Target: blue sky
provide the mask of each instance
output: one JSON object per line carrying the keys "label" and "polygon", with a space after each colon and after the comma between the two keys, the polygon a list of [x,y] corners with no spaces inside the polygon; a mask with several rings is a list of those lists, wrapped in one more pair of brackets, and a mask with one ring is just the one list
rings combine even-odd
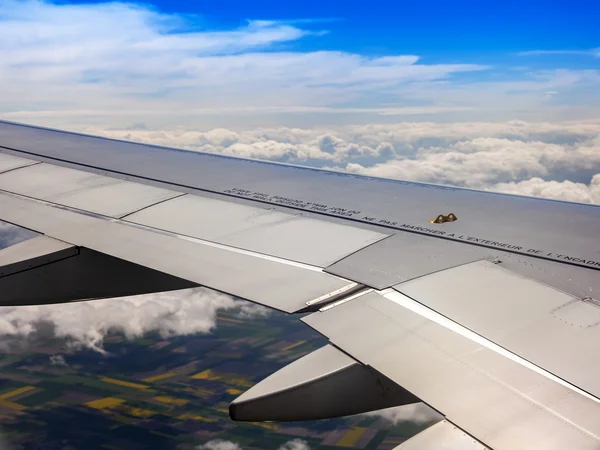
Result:
{"label": "blue sky", "polygon": [[600,6],[594,1],[498,2],[483,1],[363,2],[306,1],[291,3],[280,1],[245,2],[241,1],[207,2],[157,0],[149,3],[113,2],[54,2],[47,0],[5,0],[0,6],[0,113],[9,118],[55,123],[90,122],[108,125],[138,118],[136,122],[187,125],[202,115],[205,126],[255,126],[259,124],[311,125],[315,123],[382,122],[401,119],[454,120],[557,120],[597,118],[600,104],[600,36],[596,24]]}
{"label": "blue sky", "polygon": [[[373,3],[352,1],[327,1],[311,0],[291,2],[279,1],[235,1],[203,2],[180,0],[157,0],[148,3],[165,12],[200,15],[200,26],[228,28],[240,26],[248,19],[281,20],[314,19],[313,28],[326,28],[330,33],[316,42],[304,41],[296,48],[310,50],[323,48],[373,54],[395,52],[416,53],[433,58],[449,58],[469,55],[483,58],[502,57],[509,53],[530,50],[554,50],[558,49],[585,50],[599,45],[598,17],[600,13],[600,3],[591,0],[557,1],[504,1],[500,2],[476,0],[450,1],[431,0],[419,2],[411,1],[378,1]],[[96,1],[71,3],[102,3]]]}

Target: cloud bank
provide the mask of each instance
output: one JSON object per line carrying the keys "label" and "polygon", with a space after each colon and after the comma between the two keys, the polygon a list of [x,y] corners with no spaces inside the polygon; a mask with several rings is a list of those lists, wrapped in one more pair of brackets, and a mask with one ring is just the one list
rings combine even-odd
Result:
{"label": "cloud bank", "polygon": [[[79,348],[85,347],[103,353],[103,340],[109,333],[123,333],[127,339],[133,339],[152,331],[157,331],[163,338],[209,332],[216,326],[216,315],[219,310],[235,310],[240,317],[249,318],[267,315],[266,309],[205,288],[196,289],[122,298],[52,305],[0,308],[0,339],[5,346],[22,342],[27,339],[49,335],[64,339],[70,347]],[[57,364],[64,363],[64,359],[55,358],[50,363]]]}
{"label": "cloud bank", "polygon": [[[234,442],[230,441],[221,440],[217,439],[208,442],[198,447],[197,446],[197,450],[243,450],[243,447]],[[310,450],[310,448],[306,442],[300,439],[295,439],[285,443],[276,450]]]}
{"label": "cloud bank", "polygon": [[279,127],[238,130],[219,128],[203,131],[182,127],[156,129],[140,126],[133,129],[109,129],[90,126],[80,128],[85,132],[117,138],[201,151],[319,167],[381,177],[443,184],[586,203],[600,203],[600,120],[569,122],[525,122],[521,121],[440,123],[428,122],[404,122],[389,124],[350,125],[334,127],[297,128]]}

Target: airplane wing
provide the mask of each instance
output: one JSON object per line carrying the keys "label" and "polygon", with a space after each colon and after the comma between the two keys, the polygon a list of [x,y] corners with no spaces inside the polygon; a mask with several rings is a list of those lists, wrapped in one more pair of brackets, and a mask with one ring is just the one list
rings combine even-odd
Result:
{"label": "airplane wing", "polygon": [[230,405],[233,420],[306,420],[342,416],[422,401],[439,412],[444,419],[401,445],[398,449],[600,449],[600,207],[387,179],[131,143],[0,121],[0,220],[38,232],[40,236],[0,251],[0,305],[28,305],[114,297],[186,288],[201,285],[288,313],[302,313],[301,320],[327,338],[330,344],[290,364],[251,388]]}

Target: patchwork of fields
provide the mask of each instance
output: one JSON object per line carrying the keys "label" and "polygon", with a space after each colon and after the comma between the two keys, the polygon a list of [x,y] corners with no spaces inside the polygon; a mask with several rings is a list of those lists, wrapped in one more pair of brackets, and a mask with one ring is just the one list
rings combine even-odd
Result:
{"label": "patchwork of fields", "polygon": [[232,422],[228,416],[228,403],[245,390],[279,368],[325,344],[324,340],[293,317],[274,313],[269,318],[245,319],[224,312],[219,314],[217,330],[210,334],[164,339],[154,334],[130,342],[120,335],[111,335],[104,343],[105,355],[89,350],[68,349],[62,340],[37,337],[26,347],[3,349],[0,355],[0,418],[2,437],[16,449],[118,449],[122,450],[163,449],[195,449],[205,443],[216,439],[234,442],[244,449],[275,450],[292,439],[301,438],[313,450],[341,448],[376,449],[391,449],[424,427],[410,422],[391,423],[379,417],[363,416],[314,422],[249,424]]}

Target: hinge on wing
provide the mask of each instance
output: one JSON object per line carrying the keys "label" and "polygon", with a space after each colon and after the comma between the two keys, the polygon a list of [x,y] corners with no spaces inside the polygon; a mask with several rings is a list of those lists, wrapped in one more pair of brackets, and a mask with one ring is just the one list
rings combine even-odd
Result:
{"label": "hinge on wing", "polygon": [[352,283],[344,287],[315,299],[306,302],[307,307],[295,312],[299,313],[314,312],[326,306],[339,303],[341,301],[347,299],[352,298],[358,294],[370,288],[358,283]]}
{"label": "hinge on wing", "polygon": [[436,224],[448,222],[452,222],[457,220],[457,216],[453,213],[449,213],[451,214],[445,215],[440,214],[436,219],[428,221],[431,223],[436,223]]}

